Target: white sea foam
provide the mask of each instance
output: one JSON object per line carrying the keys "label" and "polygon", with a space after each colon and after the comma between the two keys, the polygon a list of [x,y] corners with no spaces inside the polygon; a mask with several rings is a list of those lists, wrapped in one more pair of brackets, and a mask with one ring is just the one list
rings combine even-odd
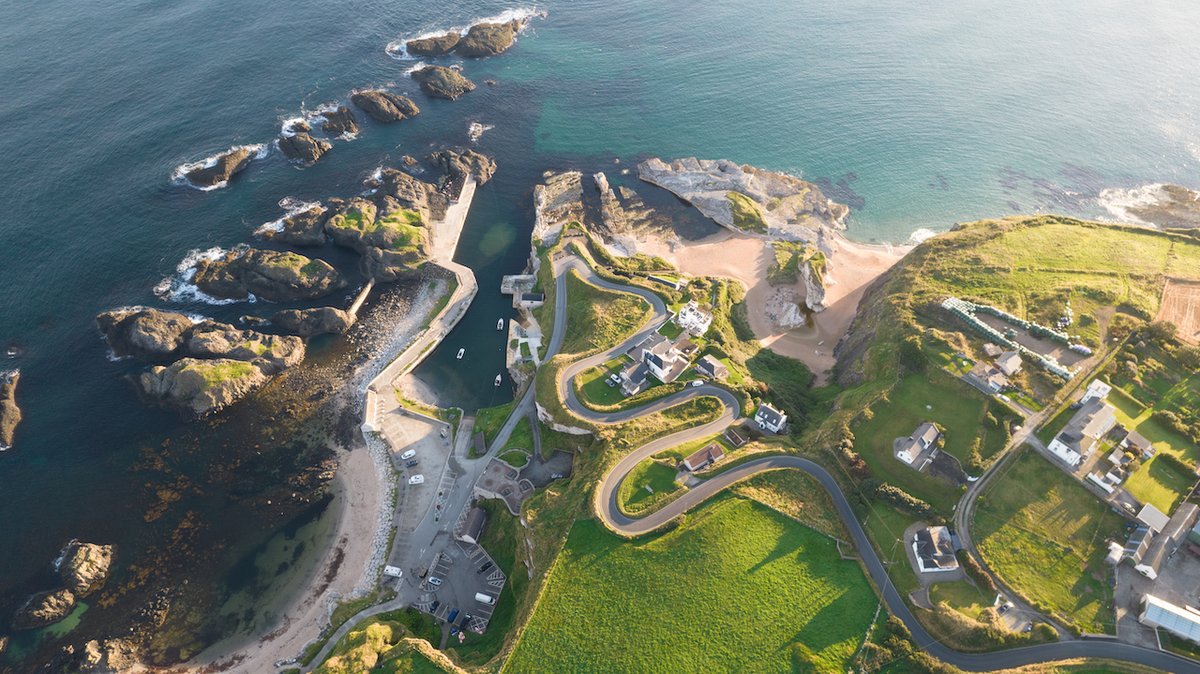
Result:
{"label": "white sea foam", "polygon": [[254,230],[254,235],[263,236],[269,233],[275,233],[282,232],[284,228],[283,220],[314,208],[321,208],[322,212],[325,210],[320,201],[307,202],[293,197],[285,197],[278,202],[279,207],[284,210],[284,214],[279,218],[263,224]]}
{"label": "white sea foam", "polygon": [[227,181],[221,181],[211,186],[202,186],[196,185],[187,179],[186,174],[196,169],[214,167],[222,156],[241,149],[249,149],[255,152],[253,160],[263,159],[269,155],[271,144],[264,143],[233,146],[221,152],[216,153],[198,161],[184,163],[176,167],[171,174],[171,179],[174,184],[183,185],[202,191],[210,191],[227,186]]}
{"label": "white sea foam", "polygon": [[[176,274],[164,278],[152,289],[155,295],[166,301],[178,303],[202,303],[214,305],[225,305],[237,303],[244,300],[216,298],[205,293],[192,283],[196,272],[196,265],[203,260],[212,261],[222,258],[227,251],[218,246],[204,250],[192,249],[176,267]],[[255,302],[258,301],[252,294],[244,301]]]}
{"label": "white sea foam", "polygon": [[928,228],[918,228],[911,233],[908,242],[913,245],[919,244],[937,235],[937,232]]}
{"label": "white sea foam", "polygon": [[1132,209],[1150,206],[1166,201],[1170,198],[1163,189],[1164,185],[1160,183],[1155,183],[1127,189],[1119,188],[1110,188],[1101,191],[1098,197],[1099,203],[1119,222],[1135,223],[1145,225],[1152,225],[1131,214]]}
{"label": "white sea foam", "polygon": [[465,35],[472,26],[483,23],[504,23],[515,20],[522,21],[521,33],[527,28],[531,19],[536,18],[544,18],[547,12],[534,6],[506,10],[497,15],[474,19],[462,26],[454,26],[447,28],[430,30],[416,35],[406,36],[388,43],[384,51],[395,60],[411,60],[419,57],[411,55],[407,52],[406,46],[409,41],[424,39],[445,35],[452,32]]}
{"label": "white sea foam", "polygon": [[303,125],[307,125],[311,130],[318,130],[323,120],[323,114],[336,111],[340,104],[336,102],[325,102],[310,111],[302,106],[300,112],[295,116],[281,119],[280,136],[290,137],[301,131]]}
{"label": "white sea foam", "polygon": [[479,122],[471,122],[468,127],[468,135],[471,141],[477,141],[482,136],[484,132],[494,129],[494,125],[483,124]]}

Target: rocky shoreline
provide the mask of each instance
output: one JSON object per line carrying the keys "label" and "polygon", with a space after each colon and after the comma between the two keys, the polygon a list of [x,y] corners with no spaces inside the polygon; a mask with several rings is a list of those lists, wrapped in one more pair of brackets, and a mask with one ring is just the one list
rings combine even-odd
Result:
{"label": "rocky shoreline", "polygon": [[20,370],[14,370],[6,372],[0,372],[0,451],[6,450],[14,446],[16,429],[22,418],[22,412],[16,401],[16,391],[20,378]]}

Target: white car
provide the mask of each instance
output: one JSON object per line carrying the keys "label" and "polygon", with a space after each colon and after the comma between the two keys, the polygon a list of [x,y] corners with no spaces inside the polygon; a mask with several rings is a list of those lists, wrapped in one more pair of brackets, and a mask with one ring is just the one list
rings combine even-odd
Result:
{"label": "white car", "polygon": [[413,458],[416,454],[416,450],[410,449],[401,454],[400,457],[401,460],[407,460]]}
{"label": "white car", "polygon": [[425,479],[423,474],[418,474],[410,477],[408,481],[408,485],[419,485],[424,483]]}
{"label": "white car", "polygon": [[437,587],[442,585],[443,581],[437,577],[431,576],[426,579],[426,581],[429,585]]}
{"label": "white car", "polygon": [[703,385],[704,385],[705,381],[700,379],[691,382],[689,386],[695,387],[699,387]]}

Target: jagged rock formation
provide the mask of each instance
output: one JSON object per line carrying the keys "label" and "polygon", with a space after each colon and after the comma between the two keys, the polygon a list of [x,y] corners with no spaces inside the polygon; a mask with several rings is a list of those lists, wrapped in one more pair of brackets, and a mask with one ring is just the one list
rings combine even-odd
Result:
{"label": "jagged rock formation", "polygon": [[10,372],[0,372],[0,450],[12,447],[15,441],[15,431],[22,418],[22,413],[15,399],[15,393],[20,377],[20,372],[15,370]]}
{"label": "jagged rock formation", "polygon": [[614,232],[620,232],[626,229],[626,218],[625,213],[614,191],[610,186],[604,172],[593,174],[593,180],[600,196],[601,214],[602,222],[607,235],[611,236]]}
{"label": "jagged rock formation", "polygon": [[806,288],[805,303],[810,311],[819,312],[825,309],[826,281],[825,258],[823,254],[818,252],[804,260],[800,264],[800,273]]}
{"label": "jagged rock formation", "polygon": [[367,90],[354,93],[351,97],[353,103],[377,121],[388,123],[403,120],[417,115],[420,111],[416,104],[408,98],[382,90]]}
{"label": "jagged rock formation", "polygon": [[197,262],[193,283],[204,292],[217,298],[246,299],[250,294],[272,302],[288,302],[316,299],[346,287],[346,282],[334,268],[320,259],[311,259],[298,253],[263,250],[246,247],[239,247],[229,251],[221,258],[213,260],[205,259]]}
{"label": "jagged rock formation", "polygon": [[89,543],[72,540],[61,551],[57,565],[57,569],[63,581],[76,597],[81,598],[87,596],[102,587],[110,574],[115,552],[114,546]]}
{"label": "jagged rock formation", "polygon": [[492,178],[496,170],[496,163],[492,158],[470,149],[452,148],[433,152],[425,158],[425,162],[434,170],[442,173],[449,177],[445,187],[451,195],[458,195],[467,177],[473,175],[478,185],[483,185]]}
{"label": "jagged rock formation", "polygon": [[210,166],[199,166],[184,173],[184,178],[197,187],[210,188],[226,183],[232,176],[245,168],[254,158],[257,153],[257,148],[246,146],[232,148],[214,159]]}
{"label": "jagged rock formation", "polygon": [[429,195],[437,191],[432,185],[422,188],[416,179],[407,180],[389,175],[393,183],[403,187],[399,193],[413,197],[402,201],[391,194],[379,195],[378,200],[383,204],[382,208],[365,198],[357,197],[338,204],[326,222],[325,228],[335,244],[353,249],[362,254],[364,272],[380,281],[393,281],[414,275],[428,259],[429,236],[426,227],[429,210]]}
{"label": "jagged rock formation", "polygon": [[356,118],[349,108],[345,106],[340,106],[335,110],[322,112],[321,115],[325,120],[322,125],[322,130],[328,134],[338,136],[346,134],[353,135],[359,133],[359,128]]}
{"label": "jagged rock formation", "polygon": [[27,600],[15,613],[11,620],[11,626],[18,630],[37,629],[57,622],[69,615],[76,603],[76,598],[70,589],[62,588],[54,590],[33,594]]}
{"label": "jagged rock formation", "polygon": [[457,71],[448,67],[432,65],[411,72],[411,77],[419,83],[423,91],[431,97],[455,100],[464,94],[474,90],[476,85]]}
{"label": "jagged rock formation", "polygon": [[844,220],[850,211],[848,207],[828,199],[816,185],[786,174],[768,171],[726,160],[702,160],[687,158],[668,163],[653,157],[638,165],[639,178],[668,190],[687,201],[720,225],[741,232],[753,232],[797,240],[814,241],[822,228],[844,229]]}
{"label": "jagged rock formation", "polygon": [[138,383],[141,391],[149,398],[198,417],[218,411],[239,400],[263,385],[270,377],[255,363],[229,359],[203,360],[192,358],[184,358],[168,366],[156,366],[139,376]]}
{"label": "jagged rock formation", "polygon": [[507,50],[514,43],[516,35],[522,28],[524,24],[521,20],[513,20],[505,23],[482,23],[473,25],[457,43],[454,49],[455,53],[470,57],[483,57],[497,55]]}
{"label": "jagged rock formation", "polygon": [[332,148],[332,144],[324,139],[315,138],[305,131],[299,131],[289,135],[281,135],[278,140],[278,145],[284,156],[290,160],[306,165],[310,165],[316,162],[328,151]]}
{"label": "jagged rock formation", "polygon": [[319,204],[300,212],[285,217],[260,227],[255,233],[261,239],[275,243],[297,246],[319,246],[324,244],[326,240],[324,225],[327,216],[325,207]]}
{"label": "jagged rock formation", "polygon": [[410,55],[419,56],[438,56],[447,54],[460,42],[461,35],[452,31],[444,34],[425,38],[421,38],[407,41],[404,48]]}
{"label": "jagged rock formation", "polygon": [[161,363],[179,358],[169,366],[157,366],[139,376],[136,381],[142,393],[154,401],[164,402],[199,416],[216,411],[234,402],[264,384],[270,377],[301,362],[306,354],[301,337],[270,335],[210,320],[194,323],[187,316],[143,307],[136,307],[102,313],[96,322],[115,354],[131,355],[150,362]]}
{"label": "jagged rock formation", "polygon": [[332,307],[320,307],[301,310],[291,309],[278,312],[271,318],[270,323],[280,331],[303,338],[326,334],[343,334],[353,325],[355,318],[344,310]]}
{"label": "jagged rock formation", "polygon": [[117,674],[133,670],[138,667],[137,650],[136,646],[129,641],[122,639],[110,639],[103,642],[92,640],[87,642],[79,655],[77,666],[79,672],[91,674]]}
{"label": "jagged rock formation", "polygon": [[583,217],[582,188],[582,174],[576,171],[561,173],[549,173],[544,176],[544,183],[534,187],[535,219],[533,238],[551,244],[558,240],[565,225],[572,221],[581,221]]}

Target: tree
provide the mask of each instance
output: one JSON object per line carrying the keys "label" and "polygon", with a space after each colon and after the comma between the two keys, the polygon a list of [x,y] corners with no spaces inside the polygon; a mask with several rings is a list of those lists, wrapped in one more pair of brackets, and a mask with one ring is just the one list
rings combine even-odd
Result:
{"label": "tree", "polygon": [[1146,327],[1147,334],[1156,341],[1164,344],[1173,341],[1176,337],[1178,330],[1177,326],[1171,322],[1163,321],[1154,321]]}

